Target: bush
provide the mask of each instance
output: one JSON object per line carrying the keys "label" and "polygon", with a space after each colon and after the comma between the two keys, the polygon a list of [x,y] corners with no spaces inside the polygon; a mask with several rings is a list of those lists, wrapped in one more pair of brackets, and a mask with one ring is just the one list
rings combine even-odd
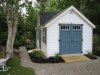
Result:
{"label": "bush", "polygon": [[91,59],[97,59],[97,57],[91,53],[86,54],[84,55]]}
{"label": "bush", "polygon": [[2,45],[6,45],[7,37],[7,32],[0,32],[0,44]]}
{"label": "bush", "polygon": [[95,47],[100,46],[100,36],[96,34],[94,34],[93,41],[94,48]]}
{"label": "bush", "polygon": [[26,46],[27,50],[33,49],[34,47],[34,45],[32,44],[30,45],[28,45]]}
{"label": "bush", "polygon": [[93,54],[99,56],[100,56],[100,47],[95,47],[93,50]]}
{"label": "bush", "polygon": [[27,47],[27,49],[31,49],[35,48],[35,44],[34,39],[29,39],[33,37],[32,36],[29,31],[27,34],[19,35],[18,33],[17,36],[15,40],[14,47],[16,47],[23,46],[23,45]]}
{"label": "bush", "polygon": [[26,39],[27,39],[26,35],[21,35],[20,40],[21,45],[26,45]]}
{"label": "bush", "polygon": [[34,51],[33,53],[29,53],[29,55],[32,61],[36,63],[61,63],[65,61],[60,57],[60,54],[54,54],[56,55],[48,58],[47,58],[43,55],[45,54],[43,54],[39,51]]}
{"label": "bush", "polygon": [[31,49],[35,48],[35,45],[33,40],[27,39],[26,41],[26,45],[27,49]]}
{"label": "bush", "polygon": [[40,50],[41,51],[37,50],[35,51],[33,51],[33,55],[40,58],[44,58],[45,57],[44,53]]}
{"label": "bush", "polygon": [[19,47],[21,44],[19,40],[17,39],[15,39],[14,46],[15,48],[19,48]]}
{"label": "bush", "polygon": [[99,56],[100,56],[100,38],[99,40],[100,36],[96,34],[95,33],[93,40],[93,47],[94,45],[93,50],[93,54]]}
{"label": "bush", "polygon": [[[25,34],[21,35],[17,35],[16,39],[15,37],[14,47],[17,48],[20,46],[26,45],[26,39],[27,39]],[[19,36],[19,37],[18,38],[18,36]]]}
{"label": "bush", "polygon": [[59,60],[61,57],[59,53],[55,54],[54,59],[55,57],[55,61]]}
{"label": "bush", "polygon": [[29,30],[26,34],[27,38],[32,39],[33,39],[33,33],[30,31]]}

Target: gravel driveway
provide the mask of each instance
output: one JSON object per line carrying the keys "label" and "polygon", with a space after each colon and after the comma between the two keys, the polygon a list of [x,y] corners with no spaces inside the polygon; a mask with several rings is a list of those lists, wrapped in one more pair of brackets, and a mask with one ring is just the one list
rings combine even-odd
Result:
{"label": "gravel driveway", "polygon": [[48,64],[40,64],[32,63],[29,57],[26,49],[24,48],[26,47],[20,47],[20,51],[21,65],[25,67],[29,67],[34,69],[36,73],[36,75],[100,75],[100,57],[97,58],[99,59],[84,61],[80,62],[76,62],[64,63]]}
{"label": "gravel driveway", "polygon": [[35,70],[36,74],[37,75],[100,75],[100,56],[98,59],[94,60],[85,61],[79,62],[65,63],[51,64],[38,64],[34,63],[33,66]]}

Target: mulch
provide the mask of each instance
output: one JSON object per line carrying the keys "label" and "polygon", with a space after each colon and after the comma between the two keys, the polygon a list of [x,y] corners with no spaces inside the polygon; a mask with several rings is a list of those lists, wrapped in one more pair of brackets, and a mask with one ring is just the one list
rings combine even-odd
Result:
{"label": "mulch", "polygon": [[34,56],[31,52],[29,55],[32,61],[32,62],[37,63],[63,63],[64,61],[60,56],[59,59],[54,58],[54,57],[45,58],[41,58]]}

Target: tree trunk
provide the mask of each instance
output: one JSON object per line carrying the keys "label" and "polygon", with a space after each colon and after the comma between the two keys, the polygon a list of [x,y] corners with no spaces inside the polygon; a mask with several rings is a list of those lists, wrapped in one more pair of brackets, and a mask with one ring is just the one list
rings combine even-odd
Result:
{"label": "tree trunk", "polygon": [[85,9],[86,0],[81,0],[80,3],[80,10],[83,14]]}
{"label": "tree trunk", "polygon": [[17,17],[16,15],[15,20],[12,27],[12,37],[11,46],[11,50],[12,54],[11,55],[13,54],[13,47],[14,43],[17,30],[17,28],[18,20],[16,19]]}
{"label": "tree trunk", "polygon": [[11,15],[8,13],[6,19],[7,19],[8,29],[8,37],[6,47],[6,57],[9,57],[10,56],[12,52],[11,51],[11,47],[12,35],[12,22],[13,21],[9,20]]}
{"label": "tree trunk", "polygon": [[82,10],[83,0],[80,0],[80,10],[82,13]]}
{"label": "tree trunk", "polygon": [[16,34],[17,30],[18,18],[16,14],[16,17],[15,15],[13,19],[9,20],[10,16],[9,13],[7,18],[8,28],[8,36],[6,48],[6,57],[12,57],[13,55],[13,46]]}
{"label": "tree trunk", "polygon": [[[2,1],[3,11],[6,16],[7,23],[8,27],[8,37],[6,47],[6,57],[11,57],[13,54],[13,46],[16,34],[17,30],[18,20],[18,10],[19,0],[16,0],[14,5],[13,5],[6,2],[10,2],[8,1],[4,0]],[[11,0],[11,2],[12,2],[12,1]]]}

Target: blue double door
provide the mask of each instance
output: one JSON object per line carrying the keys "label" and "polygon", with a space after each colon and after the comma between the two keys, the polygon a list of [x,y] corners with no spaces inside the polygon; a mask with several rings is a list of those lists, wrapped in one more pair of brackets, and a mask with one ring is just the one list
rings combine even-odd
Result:
{"label": "blue double door", "polygon": [[81,53],[82,51],[82,40],[83,42],[82,35],[82,24],[61,24],[59,28],[60,28],[60,37],[59,41],[60,53],[63,54],[72,54]]}

